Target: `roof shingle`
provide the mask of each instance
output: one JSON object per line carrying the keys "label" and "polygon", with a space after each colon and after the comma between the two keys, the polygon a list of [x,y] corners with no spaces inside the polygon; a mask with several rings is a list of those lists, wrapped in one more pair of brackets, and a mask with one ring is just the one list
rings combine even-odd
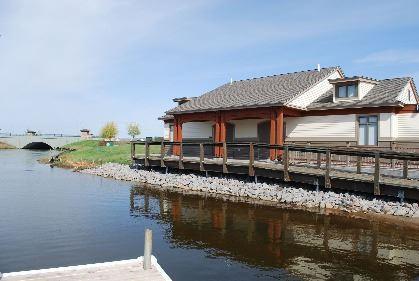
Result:
{"label": "roof shingle", "polygon": [[358,107],[388,105],[397,105],[400,103],[397,98],[406,85],[413,79],[409,77],[405,77],[403,78],[395,78],[391,79],[379,80],[379,83],[372,88],[361,100],[333,102],[334,88],[328,91],[315,101],[307,107],[308,110],[319,109],[341,108],[348,107]]}
{"label": "roof shingle", "polygon": [[167,111],[168,114],[204,111],[209,111],[248,107],[260,107],[274,105],[280,105],[284,104],[300,94],[306,91],[314,85],[327,77],[336,70],[342,71],[339,67],[330,67],[328,68],[322,68],[320,71],[316,70],[311,70],[264,77],[237,81],[223,85],[192,100]]}

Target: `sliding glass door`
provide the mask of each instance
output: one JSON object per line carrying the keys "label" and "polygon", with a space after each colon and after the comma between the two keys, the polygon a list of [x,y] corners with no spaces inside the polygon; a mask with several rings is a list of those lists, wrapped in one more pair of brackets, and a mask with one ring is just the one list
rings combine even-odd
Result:
{"label": "sliding glass door", "polygon": [[378,116],[373,115],[371,116],[360,116],[358,120],[359,122],[359,129],[358,144],[360,145],[377,146],[378,144]]}

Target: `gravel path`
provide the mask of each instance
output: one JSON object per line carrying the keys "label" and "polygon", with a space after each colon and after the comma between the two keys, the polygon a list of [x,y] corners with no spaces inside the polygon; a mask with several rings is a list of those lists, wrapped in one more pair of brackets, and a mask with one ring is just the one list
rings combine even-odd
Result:
{"label": "gravel path", "polygon": [[285,203],[301,207],[335,209],[350,212],[360,212],[419,218],[419,207],[417,203],[409,204],[411,203],[388,202],[376,199],[370,200],[358,195],[353,195],[346,193],[341,193],[317,191],[313,191],[274,184],[246,182],[235,179],[231,179],[215,177],[205,177],[192,174],[165,174],[154,171],[138,170],[132,169],[127,165],[108,163],[95,168],[91,168],[80,171],[82,173],[128,181],[139,182],[161,187],[167,189],[175,189],[183,191],[196,191],[215,194],[234,196],[243,198]]}

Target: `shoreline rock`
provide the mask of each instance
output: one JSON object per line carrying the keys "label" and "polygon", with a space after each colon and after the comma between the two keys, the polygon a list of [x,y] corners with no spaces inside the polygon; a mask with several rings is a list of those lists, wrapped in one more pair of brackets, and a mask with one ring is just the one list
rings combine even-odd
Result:
{"label": "shoreline rock", "polygon": [[274,203],[283,203],[298,207],[325,209],[332,209],[350,213],[363,212],[361,213],[384,214],[402,217],[419,218],[419,207],[417,203],[402,203],[375,199],[370,200],[360,195],[355,195],[347,193],[338,193],[331,191],[319,191],[307,190],[302,188],[292,187],[280,183],[276,184],[246,182],[241,180],[216,177],[207,177],[191,174],[165,174],[155,171],[138,170],[132,169],[127,165],[112,163],[108,163],[95,167],[82,170],[78,172],[120,180],[129,181],[182,191],[188,191],[209,194],[226,195],[246,199],[267,201]]}

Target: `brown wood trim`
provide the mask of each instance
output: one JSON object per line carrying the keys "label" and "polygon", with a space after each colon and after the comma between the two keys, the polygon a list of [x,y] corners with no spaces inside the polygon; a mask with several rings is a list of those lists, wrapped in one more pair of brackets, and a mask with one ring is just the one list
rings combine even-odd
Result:
{"label": "brown wood trim", "polygon": [[395,113],[397,114],[410,113],[418,113],[417,109],[417,105],[413,104],[409,105],[405,105],[403,108],[397,109]]}
{"label": "brown wood trim", "polygon": [[237,109],[225,111],[216,111],[200,112],[192,113],[176,114],[174,119],[178,119],[180,123],[194,122],[211,121],[215,122],[215,123],[219,121],[219,116],[223,116],[224,121],[227,122],[232,120],[255,119],[265,119],[270,120],[272,111],[276,112],[282,108],[285,116],[302,116],[303,111],[298,109],[274,106],[270,107],[241,109]]}
{"label": "brown wood trim", "polygon": [[384,107],[374,107],[356,108],[334,109],[320,110],[316,110],[304,111],[302,115],[303,116],[317,116],[338,115],[360,114],[386,113],[394,113],[399,108],[390,106],[386,106]]}

